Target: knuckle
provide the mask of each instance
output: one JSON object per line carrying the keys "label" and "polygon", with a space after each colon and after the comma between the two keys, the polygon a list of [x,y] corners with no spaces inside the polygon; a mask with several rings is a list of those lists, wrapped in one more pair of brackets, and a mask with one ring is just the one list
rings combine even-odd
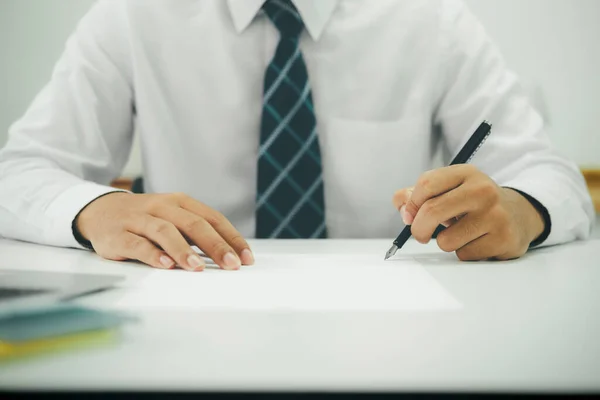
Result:
{"label": "knuckle", "polygon": [[410,199],[406,205],[406,210],[412,214],[414,217],[419,210],[419,207],[416,202],[415,203],[413,199]]}
{"label": "knuckle", "polygon": [[165,235],[170,233],[173,231],[174,227],[172,224],[165,221],[160,222],[156,223],[153,229],[155,233],[161,235]]}
{"label": "knuckle", "polygon": [[200,218],[199,218],[189,221],[184,227],[184,231],[192,233],[202,231],[205,227],[206,222]]}
{"label": "knuckle", "polygon": [[129,231],[134,231],[138,229],[145,232],[149,230],[149,220],[146,213],[139,213],[136,211],[129,214],[122,214],[118,216],[119,230],[120,234],[125,234]]}
{"label": "knuckle", "polygon": [[421,174],[417,181],[417,186],[426,191],[430,186],[431,185],[432,173],[431,171],[424,172],[426,173]]}
{"label": "knuckle", "polygon": [[230,247],[225,243],[221,241],[216,241],[218,242],[213,243],[211,247],[211,253],[214,255],[222,256],[231,251]]}
{"label": "knuckle", "polygon": [[163,197],[158,196],[154,196],[148,200],[145,207],[145,211],[151,214],[155,213],[162,209],[165,205],[165,202]]}
{"label": "knuckle", "polygon": [[487,199],[492,203],[496,203],[499,198],[499,194],[495,184],[490,181],[485,181],[477,186],[475,189],[475,195],[480,198]]}
{"label": "knuckle", "polygon": [[[187,195],[185,193],[179,192],[175,192],[173,193],[169,193],[165,195],[164,196],[164,201],[168,202],[169,203],[180,204],[187,199]],[[160,202],[163,203],[163,201]]]}
{"label": "knuckle", "polygon": [[248,247],[246,240],[240,235],[239,234],[231,238],[231,242],[233,246],[239,249],[242,249]]}
{"label": "knuckle", "polygon": [[185,199],[188,197],[185,193],[181,192],[175,192],[171,194],[173,198],[178,200]]}
{"label": "knuckle", "polygon": [[217,211],[210,212],[205,218],[205,220],[213,227],[222,225],[225,221],[225,218],[223,214]]}
{"label": "knuckle", "polygon": [[133,236],[127,237],[124,241],[124,247],[133,252],[136,252],[140,250],[144,243],[142,239],[138,237]]}

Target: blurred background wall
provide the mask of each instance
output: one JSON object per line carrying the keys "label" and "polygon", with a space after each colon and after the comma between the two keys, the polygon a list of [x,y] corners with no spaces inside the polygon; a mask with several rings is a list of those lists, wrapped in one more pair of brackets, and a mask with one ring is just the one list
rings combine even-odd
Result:
{"label": "blurred background wall", "polygon": [[[600,0],[465,0],[481,19],[504,53],[510,66],[521,75],[535,102],[550,121],[552,138],[561,150],[583,167],[600,167],[600,134],[597,130],[595,118],[600,112],[600,25],[596,20],[600,15]],[[92,4],[94,0],[0,0],[0,147],[5,144],[9,125],[21,116],[35,95],[49,78],[54,64],[62,50],[66,39],[78,20]],[[131,159],[123,176],[136,176],[142,171],[138,146],[134,146]]]}

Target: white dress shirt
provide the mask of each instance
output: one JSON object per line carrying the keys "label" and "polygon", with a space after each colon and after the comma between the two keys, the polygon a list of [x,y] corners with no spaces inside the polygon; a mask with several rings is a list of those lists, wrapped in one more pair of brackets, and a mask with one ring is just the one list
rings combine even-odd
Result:
{"label": "white dress shirt", "polygon": [[[86,204],[112,189],[107,185],[121,173],[128,157],[134,131],[140,134],[146,192],[183,192],[224,213],[246,238],[254,236],[257,159],[264,73],[280,37],[275,27],[260,11],[262,0],[99,0],[79,24],[48,83],[21,120],[12,126],[8,145],[0,152],[0,235],[52,245],[79,247],[71,232],[71,221]],[[413,185],[420,174],[430,168],[434,152],[440,144],[448,156],[456,153],[484,118],[494,123],[493,133],[472,162],[501,185],[516,188],[534,197],[548,209],[553,224],[547,245],[588,237],[594,212],[582,177],[575,165],[558,155],[549,142],[541,117],[531,106],[514,74],[509,71],[496,48],[472,13],[458,0],[294,0],[308,30],[300,40],[313,90],[323,162],[327,226],[331,238],[372,237],[395,237],[403,225],[391,202],[394,190]]]}

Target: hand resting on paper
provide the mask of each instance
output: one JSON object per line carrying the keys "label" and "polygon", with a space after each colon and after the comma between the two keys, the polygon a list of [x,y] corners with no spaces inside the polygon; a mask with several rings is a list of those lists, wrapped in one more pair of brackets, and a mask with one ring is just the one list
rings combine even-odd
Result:
{"label": "hand resting on paper", "polygon": [[194,244],[210,257],[223,269],[238,270],[242,264],[250,265],[255,262],[249,246],[242,236],[222,214],[183,194],[135,194],[116,192],[101,197],[92,202],[81,211],[75,222],[76,227],[83,239],[88,240],[99,255],[107,259],[119,261],[128,260],[138,260],[155,268],[170,269],[177,265],[189,271],[202,271],[205,266],[204,260],[191,248],[190,243]]}
{"label": "hand resting on paper", "polygon": [[472,165],[464,164],[437,169],[424,173],[418,180],[414,187],[402,189],[396,192],[393,198],[394,205],[400,212],[405,223],[411,226],[411,233],[419,243],[428,243],[439,224],[448,227],[437,236],[438,247],[447,252],[456,252],[458,258],[464,261],[472,261],[490,259],[504,260],[517,258],[523,255],[533,241],[541,235],[544,230],[544,220],[535,207],[517,191],[499,186],[489,177]]}

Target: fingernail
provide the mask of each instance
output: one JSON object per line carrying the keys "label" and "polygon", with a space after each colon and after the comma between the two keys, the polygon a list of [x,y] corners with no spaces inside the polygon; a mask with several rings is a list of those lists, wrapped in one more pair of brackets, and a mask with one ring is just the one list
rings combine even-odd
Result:
{"label": "fingernail", "polygon": [[252,253],[249,249],[244,249],[241,254],[242,263],[245,265],[253,265],[255,261],[254,257]]}
{"label": "fingernail", "polygon": [[166,269],[171,269],[175,264],[175,262],[169,257],[165,255],[162,255],[160,258],[160,264]]}
{"label": "fingernail", "polygon": [[223,258],[223,263],[227,270],[228,269],[239,269],[241,266],[241,262],[239,258],[234,254],[230,252],[227,252]]}
{"label": "fingernail", "polygon": [[196,254],[194,254],[189,256],[187,260],[189,267],[193,270],[203,269],[203,268],[205,264],[203,260]]}
{"label": "fingernail", "polygon": [[406,226],[407,225],[411,225],[414,219],[411,214],[406,211],[406,207],[404,206],[402,206],[400,210],[400,212],[402,219]]}

